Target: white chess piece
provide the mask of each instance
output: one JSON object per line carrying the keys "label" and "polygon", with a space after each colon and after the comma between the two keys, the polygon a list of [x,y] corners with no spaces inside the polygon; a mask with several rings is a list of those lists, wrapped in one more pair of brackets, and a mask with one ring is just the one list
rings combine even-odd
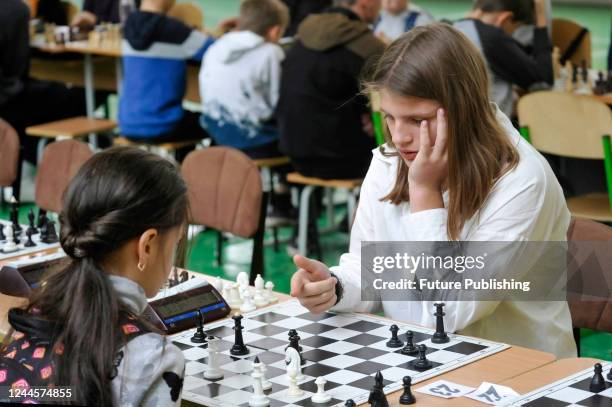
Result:
{"label": "white chess piece", "polygon": [[265,283],[266,295],[267,299],[270,304],[278,302],[278,299],[273,292],[274,287],[274,283],[271,281],[269,281]]}
{"label": "white chess piece", "polygon": [[242,300],[240,297],[239,290],[239,286],[236,282],[231,286],[230,291],[229,300],[229,304],[232,309],[239,309],[242,304]]}
{"label": "white chess piece", "polygon": [[253,379],[253,386],[254,392],[253,396],[249,400],[249,406],[254,407],[264,407],[269,406],[269,400],[263,391],[261,380],[262,376],[258,369],[254,369],[251,375]]}
{"label": "white chess piece", "polygon": [[264,281],[260,274],[258,274],[255,280],[255,292],[254,301],[255,305],[259,307],[264,306],[268,304],[268,301],[264,293]]}
{"label": "white chess piece", "polygon": [[225,301],[231,306],[229,303],[230,299],[230,283],[224,282],[222,284],[222,296]]}
{"label": "white chess piece", "polygon": [[324,391],[324,387],[327,381],[322,377],[318,376],[314,383],[317,385],[317,393],[312,396],[311,399],[313,403],[326,403],[330,401],[331,400],[331,396]]}
{"label": "white chess piece", "polygon": [[237,276],[236,281],[239,285],[241,289],[242,290],[243,290],[249,286],[249,277],[247,273],[243,271],[244,272],[240,272]]}
{"label": "white chess piece", "polygon": [[298,397],[303,395],[303,390],[300,389],[298,383],[297,376],[297,372],[295,368],[291,367],[289,367],[287,372],[289,381],[289,386],[287,390],[287,396],[292,397]]}
{"label": "white chess piece", "polygon": [[219,277],[217,277],[214,282],[213,285],[214,288],[220,293],[222,293],[223,289],[223,282],[221,278]]}
{"label": "white chess piece", "polygon": [[295,349],[291,347],[287,347],[285,351],[285,363],[287,363],[287,375],[290,369],[294,369],[296,372],[296,377],[298,381],[304,380],[304,376],[302,375],[301,360],[299,352]]}
{"label": "white chess piece", "polygon": [[269,390],[273,387],[271,382],[267,380],[265,373],[267,370],[265,363],[261,362],[260,363],[259,370],[262,376],[261,381],[263,390]]}
{"label": "white chess piece", "polygon": [[221,378],[224,376],[222,371],[219,367],[218,354],[218,344],[219,338],[213,337],[212,336],[207,339],[208,345],[208,361],[207,366],[204,372],[204,378],[211,380],[216,380]]}
{"label": "white chess piece", "polygon": [[13,252],[18,250],[18,247],[13,240],[13,229],[11,225],[7,225],[4,229],[4,233],[6,237],[6,242],[4,245],[2,249],[4,253],[6,253]]}
{"label": "white chess piece", "polygon": [[250,291],[249,293],[248,288],[243,294],[243,302],[241,306],[240,305],[240,310],[243,314],[244,313],[250,312],[256,310],[256,306],[255,305],[252,301]]}

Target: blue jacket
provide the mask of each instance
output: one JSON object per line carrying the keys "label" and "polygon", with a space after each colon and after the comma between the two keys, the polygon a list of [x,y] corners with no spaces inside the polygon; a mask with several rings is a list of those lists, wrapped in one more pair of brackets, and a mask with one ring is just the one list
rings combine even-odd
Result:
{"label": "blue jacket", "polygon": [[186,90],[186,68],[188,60],[200,61],[209,46],[213,43],[214,39],[198,31],[192,30],[181,22],[161,14],[137,11],[131,14],[126,21],[122,46],[124,78],[119,106],[119,125],[123,136],[149,138],[163,135],[173,130],[183,117],[182,101]]}

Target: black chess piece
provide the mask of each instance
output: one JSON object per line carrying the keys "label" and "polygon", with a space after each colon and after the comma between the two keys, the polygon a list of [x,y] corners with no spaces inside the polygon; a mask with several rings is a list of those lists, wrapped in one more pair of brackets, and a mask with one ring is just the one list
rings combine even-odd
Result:
{"label": "black chess piece", "polygon": [[388,402],[384,393],[383,387],[383,377],[380,371],[378,371],[375,377],[375,383],[372,389],[371,389],[368,401],[371,407],[388,407]]}
{"label": "black chess piece", "polygon": [[[291,338],[298,335],[297,331],[294,329],[290,329],[288,333],[288,338],[290,342],[291,340]],[[302,352],[303,349],[301,345],[297,348],[298,352]],[[286,351],[286,349],[291,346],[289,344],[285,349]]]}
{"label": "black chess piece", "polygon": [[32,231],[32,235],[37,234],[38,232],[38,230],[35,225],[35,216],[34,212],[32,208],[29,209],[28,216],[29,226],[26,232],[27,234],[27,231]]}
{"label": "black chess piece", "polygon": [[433,366],[432,362],[427,359],[426,356],[427,348],[425,344],[421,344],[417,346],[419,355],[418,358],[407,363],[413,368],[418,371],[425,371]]}
{"label": "black chess piece", "polygon": [[398,338],[398,333],[399,329],[397,325],[393,324],[392,326],[391,324],[390,330],[392,334],[392,336],[386,344],[387,347],[394,348],[402,347],[403,346],[403,342]]}
{"label": "black chess piece", "polygon": [[13,233],[12,239],[15,244],[18,245],[20,242],[19,236],[19,232],[17,230],[13,229],[12,233]]}
{"label": "black chess piece", "polygon": [[604,77],[604,73],[600,70],[598,73],[598,78],[595,82],[595,86],[594,93],[597,95],[602,95],[606,93],[606,81]]}
{"label": "black chess piece", "polygon": [[200,310],[197,310],[196,323],[197,329],[191,339],[191,342],[196,343],[206,343],[207,341],[207,336],[203,328],[204,322],[204,318]]}
{"label": "black chess piece", "polygon": [[46,211],[43,209],[39,208],[37,219],[37,228],[40,229],[41,229],[46,220]]}
{"label": "black chess piece", "polygon": [[612,381],[612,366],[611,366],[610,370],[606,377],[607,377],[607,380]]}
{"label": "black chess piece", "polygon": [[238,314],[232,317],[234,320],[235,324],[233,328],[235,333],[235,339],[234,344],[230,350],[230,354],[236,356],[245,355],[249,353],[249,349],[244,343],[242,332],[243,328],[241,324],[241,319],[242,321],[243,316]]}
{"label": "black chess piece", "polygon": [[40,232],[40,241],[44,243],[46,242],[48,234],[48,218],[43,213],[42,217],[41,226],[39,226]]}
{"label": "black chess piece", "polygon": [[575,87],[578,81],[578,68],[576,65],[572,65],[572,82],[574,86]]}
{"label": "black chess piece", "polygon": [[582,79],[585,84],[588,83],[588,71],[587,67],[586,60],[582,60],[581,65],[581,75]]}
{"label": "black chess piece", "polygon": [[348,399],[345,403],[344,407],[356,407],[356,403],[351,399]]}
{"label": "black chess piece", "polygon": [[6,240],[6,236],[4,234],[4,224],[0,223],[0,241],[2,241]]}
{"label": "black chess piece", "polygon": [[432,343],[440,344],[449,342],[450,340],[444,329],[444,320],[443,318],[445,314],[443,311],[444,303],[435,303],[436,311],[433,316],[436,316],[436,331],[433,336],[431,340]]}
{"label": "black chess piece", "polygon": [[406,343],[404,347],[402,348],[401,352],[402,354],[412,356],[417,354],[418,350],[416,346],[414,345],[413,341],[414,333],[410,330],[409,329],[406,333]]}
{"label": "black chess piece", "polygon": [[591,380],[589,387],[589,391],[595,393],[603,392],[606,388],[606,384],[602,372],[602,366],[599,362],[594,365],[594,375]]}
{"label": "black chess piece", "polygon": [[307,362],[306,361],[302,356],[301,349],[302,349],[300,345],[299,344],[300,339],[301,339],[299,335],[298,336],[297,334],[290,337],[290,342],[289,347],[291,347],[297,350],[300,356],[300,364],[303,365]]}
{"label": "black chess piece", "polygon": [[37,245],[32,241],[33,230],[29,228],[26,230],[27,240],[24,244],[25,247],[33,247]]}
{"label": "black chess piece", "polygon": [[187,282],[189,279],[189,275],[187,271],[183,270],[180,274],[180,281],[178,282],[182,283]]}
{"label": "black chess piece", "polygon": [[416,400],[411,390],[411,377],[409,376],[404,376],[403,379],[403,388],[404,390],[402,395],[400,396],[399,401],[400,405],[408,405],[415,404]]}
{"label": "black chess piece", "polygon": [[51,220],[47,220],[45,223],[46,232],[44,241],[42,238],[42,232],[41,235],[41,241],[44,243],[48,244],[57,243],[59,240],[58,236],[55,229],[55,222]]}
{"label": "black chess piece", "polygon": [[21,226],[19,223],[19,202],[14,198],[16,197],[12,197],[11,200],[11,211],[10,218],[13,228],[13,230],[19,234],[22,230]]}

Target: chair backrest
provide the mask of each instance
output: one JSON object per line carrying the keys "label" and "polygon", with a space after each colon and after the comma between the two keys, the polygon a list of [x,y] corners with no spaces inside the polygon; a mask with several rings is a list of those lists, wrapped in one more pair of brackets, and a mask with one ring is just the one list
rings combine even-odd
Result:
{"label": "chair backrest", "polygon": [[168,11],[168,16],[175,18],[181,21],[188,26],[194,29],[202,30],[204,17],[202,9],[198,5],[194,3],[177,3]]}
{"label": "chair backrest", "polygon": [[[593,290],[593,284],[599,285],[596,290],[606,290],[607,283],[607,293],[612,293],[612,271],[608,262],[596,261],[588,261],[593,254],[590,249],[588,242],[602,241],[611,242],[604,245],[612,245],[612,228],[594,221],[585,219],[573,219],[568,230],[568,241],[583,241],[580,246],[570,246],[569,256],[575,261],[580,262],[575,270],[569,270],[573,274],[569,276],[571,286],[590,287],[585,289],[588,293]],[[578,298],[574,299],[570,296],[569,303],[573,326],[577,328],[586,328],[601,331],[612,332],[612,299],[604,300],[582,300]],[[600,256],[608,253],[602,253],[602,247],[598,247],[597,251]]]}
{"label": "chair backrest", "polygon": [[0,186],[10,186],[16,179],[18,170],[20,142],[16,131],[9,123],[1,119],[0,120]]}
{"label": "chair backrest", "polygon": [[213,147],[190,152],[183,162],[181,171],[188,188],[191,223],[210,227],[223,232],[229,232],[240,237],[249,238],[254,236],[258,229],[262,202],[262,183],[257,166],[244,154],[238,150],[225,147]]}
{"label": "chair backrest", "polygon": [[[563,55],[574,41],[576,41],[584,27],[574,21],[560,18],[555,18],[552,22],[552,38],[553,46],[559,48],[561,55]],[[592,58],[591,53],[591,36],[590,32],[586,32],[575,50],[569,59],[574,64],[580,66],[582,61],[586,61],[587,67],[591,67],[591,62]]]}
{"label": "chair backrest", "polygon": [[62,200],[64,192],[79,168],[94,154],[86,143],[71,139],[54,142],[45,147],[36,178],[36,185],[35,200],[38,207],[48,211],[59,213],[62,207]]}
{"label": "chair backrest", "polygon": [[574,158],[603,159],[605,154],[602,145],[602,135],[612,135],[612,118],[610,110],[606,104],[591,96],[583,96],[562,92],[543,91],[541,92],[534,92],[524,96],[518,101],[518,115],[520,126],[528,128],[530,141],[537,150],[547,153]]}

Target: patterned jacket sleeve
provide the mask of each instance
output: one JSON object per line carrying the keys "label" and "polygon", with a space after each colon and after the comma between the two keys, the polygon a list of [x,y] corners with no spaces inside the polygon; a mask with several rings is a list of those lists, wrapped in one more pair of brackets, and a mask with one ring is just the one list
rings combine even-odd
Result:
{"label": "patterned jacket sleeve", "polygon": [[129,407],[144,406],[181,406],[181,394],[185,369],[185,362],[181,351],[174,345],[168,342],[167,338],[153,333],[149,333],[131,340],[119,353],[118,375],[111,382],[115,406]]}

